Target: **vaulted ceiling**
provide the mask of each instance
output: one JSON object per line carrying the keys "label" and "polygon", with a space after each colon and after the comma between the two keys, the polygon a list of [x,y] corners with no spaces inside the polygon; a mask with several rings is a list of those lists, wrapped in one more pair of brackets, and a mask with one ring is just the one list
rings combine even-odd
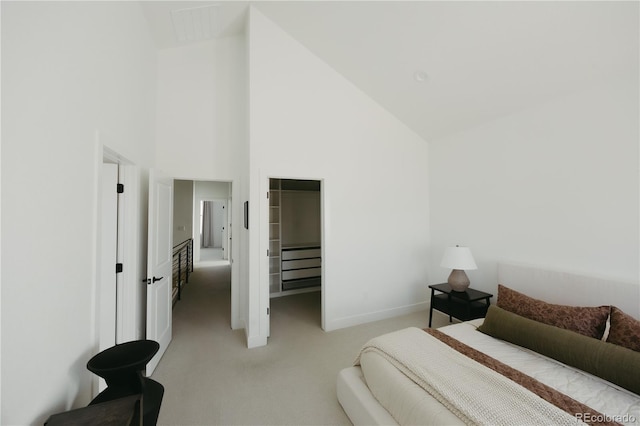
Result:
{"label": "vaulted ceiling", "polygon": [[[455,1],[258,1],[251,4],[428,141],[543,103],[555,97],[622,79],[638,80],[639,42],[639,2]],[[244,30],[244,18],[249,2],[144,1],[142,6],[159,49],[173,48],[203,40],[231,35]]]}

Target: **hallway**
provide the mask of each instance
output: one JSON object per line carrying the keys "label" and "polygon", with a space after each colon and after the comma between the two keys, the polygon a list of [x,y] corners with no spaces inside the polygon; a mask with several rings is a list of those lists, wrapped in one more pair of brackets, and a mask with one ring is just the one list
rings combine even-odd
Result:
{"label": "hallway", "polygon": [[199,261],[197,258],[195,263],[200,264],[202,266],[215,266],[228,265],[230,260],[224,258],[224,253],[222,248],[206,248],[202,247],[204,248],[200,248]]}
{"label": "hallway", "polygon": [[220,358],[221,354],[220,348],[225,348],[224,352],[246,350],[246,342],[244,330],[232,331],[230,324],[230,283],[231,269],[230,265],[209,266],[211,260],[195,267],[188,284],[184,285],[181,301],[177,302],[173,310],[173,336],[172,341],[152,377],[164,385],[165,392],[158,424],[173,425],[209,425],[224,423],[220,415],[226,404],[224,400],[225,388],[233,378],[229,376],[229,370],[223,367],[225,360]]}

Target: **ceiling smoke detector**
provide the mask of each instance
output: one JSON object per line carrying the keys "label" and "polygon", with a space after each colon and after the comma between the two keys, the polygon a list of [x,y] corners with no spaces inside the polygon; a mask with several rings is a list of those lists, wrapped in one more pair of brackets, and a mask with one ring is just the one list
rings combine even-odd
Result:
{"label": "ceiling smoke detector", "polygon": [[178,42],[189,42],[212,39],[216,37],[220,31],[219,24],[219,8],[217,4],[211,5],[181,9],[171,11],[171,16],[175,35]]}
{"label": "ceiling smoke detector", "polygon": [[419,70],[414,73],[414,78],[416,81],[421,83],[426,81],[428,78],[428,74],[425,72],[421,70]]}

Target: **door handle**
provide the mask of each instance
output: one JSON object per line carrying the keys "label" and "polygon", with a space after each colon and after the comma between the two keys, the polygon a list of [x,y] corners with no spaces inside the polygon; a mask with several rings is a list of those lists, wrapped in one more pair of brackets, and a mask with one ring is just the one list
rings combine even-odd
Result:
{"label": "door handle", "polygon": [[154,275],[153,279],[143,279],[142,282],[146,282],[149,285],[158,281],[162,280],[165,277],[156,278]]}

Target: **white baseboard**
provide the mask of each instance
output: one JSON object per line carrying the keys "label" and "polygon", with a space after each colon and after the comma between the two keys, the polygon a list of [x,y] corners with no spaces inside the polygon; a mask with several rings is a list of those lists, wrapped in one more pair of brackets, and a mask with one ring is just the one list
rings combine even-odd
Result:
{"label": "white baseboard", "polygon": [[241,318],[233,317],[232,315],[231,322],[231,329],[234,330],[242,329],[246,329],[246,327],[243,319]]}
{"label": "white baseboard", "polygon": [[[428,300],[420,303],[368,313],[347,317],[327,321],[325,331],[330,331],[362,324],[408,314],[420,311],[425,311],[429,309]],[[425,317],[425,325],[428,320],[428,314]]]}
{"label": "white baseboard", "polygon": [[267,345],[267,337],[258,335],[249,336],[247,333],[248,329],[244,320],[240,320],[241,324],[240,324],[244,330],[247,343],[247,347],[249,349],[263,346]]}
{"label": "white baseboard", "polygon": [[249,349],[263,346],[267,345],[267,340],[266,336],[247,336],[247,346]]}

